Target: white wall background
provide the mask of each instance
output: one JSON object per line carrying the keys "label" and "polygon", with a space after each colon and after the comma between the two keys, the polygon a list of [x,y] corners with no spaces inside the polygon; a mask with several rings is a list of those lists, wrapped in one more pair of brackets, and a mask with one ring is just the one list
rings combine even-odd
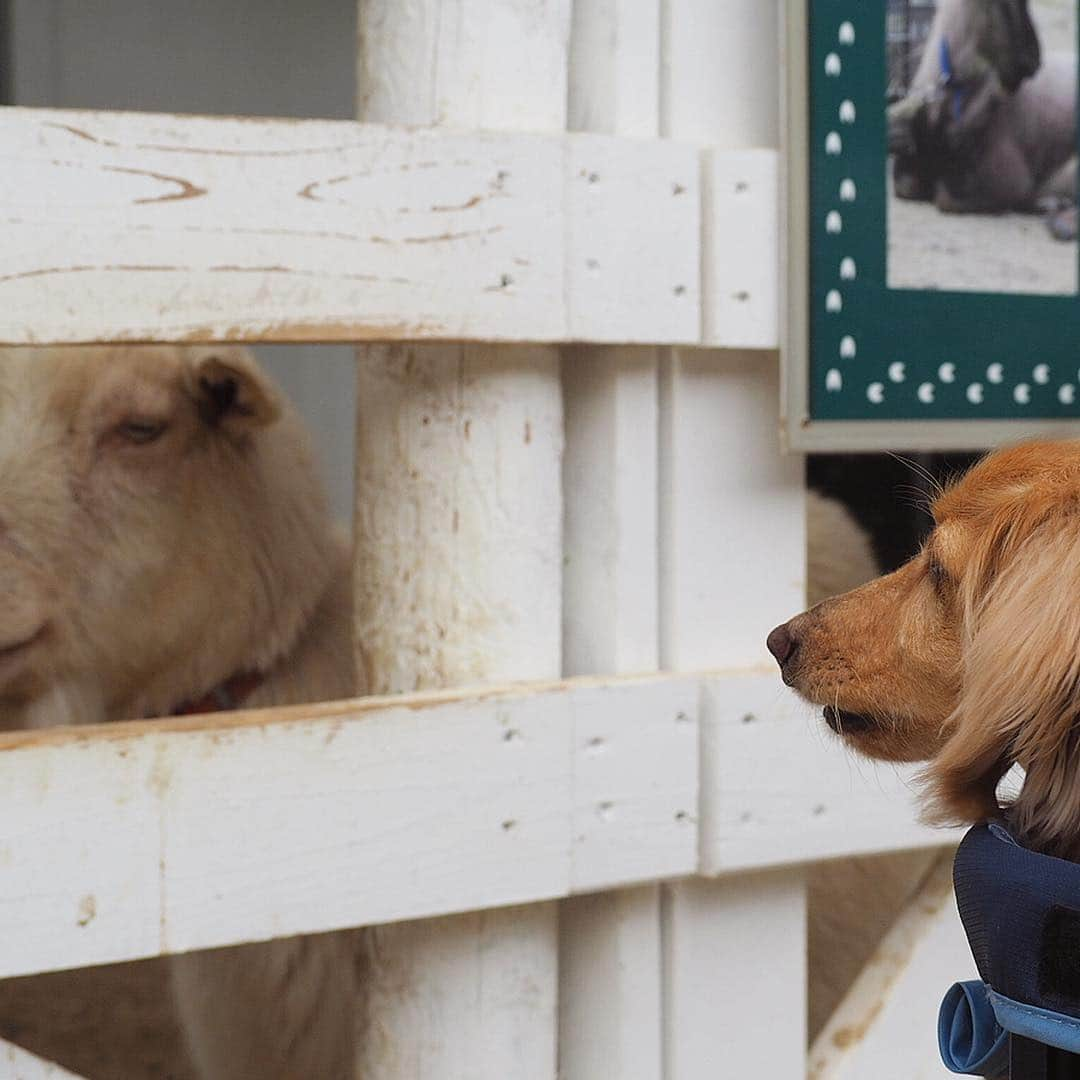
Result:
{"label": "white wall background", "polygon": [[[355,96],[356,0],[188,0],[182,4],[143,0],[8,0],[12,40],[8,49],[12,67],[4,81],[17,105],[294,117],[353,118]],[[337,516],[349,522],[353,500],[354,350],[349,346],[260,346],[259,357],[284,387],[309,422]]]}

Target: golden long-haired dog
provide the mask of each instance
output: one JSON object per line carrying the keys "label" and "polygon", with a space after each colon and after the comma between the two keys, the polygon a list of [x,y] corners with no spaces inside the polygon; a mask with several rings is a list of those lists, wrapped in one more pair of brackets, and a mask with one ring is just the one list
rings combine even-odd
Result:
{"label": "golden long-haired dog", "polygon": [[895,761],[928,761],[929,815],[937,821],[972,822],[998,813],[997,786],[1015,762],[1026,771],[1024,784],[1009,811],[1011,823],[1027,844],[1063,857],[1080,858],[1080,540],[1080,441],[1029,443],[989,455],[933,502],[934,529],[919,554],[899,570],[815,607],[771,631],[767,645],[780,664],[784,681],[810,702],[824,707],[825,721],[853,748],[870,757]]}

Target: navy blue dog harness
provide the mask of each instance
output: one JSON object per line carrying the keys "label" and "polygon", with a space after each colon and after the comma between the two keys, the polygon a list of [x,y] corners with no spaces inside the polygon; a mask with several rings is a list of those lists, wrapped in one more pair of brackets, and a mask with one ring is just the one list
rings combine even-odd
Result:
{"label": "navy blue dog harness", "polygon": [[1017,1035],[1072,1053],[1080,1053],[1080,865],[1032,851],[1020,845],[1003,824],[993,822],[972,828],[960,844],[954,866],[954,882],[959,911],[981,980],[956,984],[947,992],[939,1013],[938,1036],[943,1061],[952,1072],[991,1077],[1008,1076],[1008,1036]]}

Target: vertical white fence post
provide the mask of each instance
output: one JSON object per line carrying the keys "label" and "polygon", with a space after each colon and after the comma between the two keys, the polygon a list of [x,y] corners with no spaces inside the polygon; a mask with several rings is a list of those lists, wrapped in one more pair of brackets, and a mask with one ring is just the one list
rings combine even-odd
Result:
{"label": "vertical white fence post", "polygon": [[[565,527],[564,618],[564,668],[568,675],[634,672],[658,667],[657,580],[657,497],[658,349],[571,348],[564,351],[563,381],[567,439],[564,467]],[[660,888],[648,886],[574,898],[562,903],[560,915],[559,1064],[561,1080],[592,1080],[604,1076],[630,1080],[661,1080]],[[574,0],[570,58],[569,123],[570,129],[625,135],[656,136],[659,130],[660,0]]]}
{"label": "vertical white fence post", "polygon": [[[356,539],[357,640],[371,690],[382,691],[558,676],[561,668],[561,458],[563,433],[558,349],[406,345],[359,350]],[[548,903],[375,930],[367,1018],[358,1071],[367,1080],[552,1080],[556,1072],[557,905]],[[359,118],[367,121],[504,130],[561,130],[565,127],[570,0],[359,0]],[[515,184],[514,176],[497,176],[492,191]],[[512,281],[495,276],[492,287],[513,288]]]}
{"label": "vertical white fence post", "polygon": [[[778,366],[775,354],[675,349],[664,357],[661,384],[661,656],[664,666],[677,670],[768,662],[763,640],[768,630],[804,604],[804,501],[800,458],[782,458],[778,438]],[[665,1080],[713,1080],[720,1076],[797,1077],[805,1070],[805,883],[798,869],[715,881],[696,880],[667,887],[664,894]],[[663,135],[727,149],[777,146],[779,109],[778,4],[757,0],[664,0],[661,122]],[[721,295],[709,268],[721,261],[735,272],[744,252],[722,248],[726,238],[715,228],[753,177],[735,181],[709,174],[705,175],[704,327],[709,341],[725,345],[753,343],[731,332],[724,310],[732,298]],[[703,717],[703,799],[711,798],[709,718]]]}

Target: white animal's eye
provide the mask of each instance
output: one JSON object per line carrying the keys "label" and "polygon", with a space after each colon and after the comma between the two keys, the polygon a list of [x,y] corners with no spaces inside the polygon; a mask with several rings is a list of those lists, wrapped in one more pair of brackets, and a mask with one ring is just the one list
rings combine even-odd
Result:
{"label": "white animal's eye", "polygon": [[142,419],[128,419],[118,426],[117,431],[124,439],[132,443],[141,445],[154,442],[163,435],[168,426],[165,421]]}

